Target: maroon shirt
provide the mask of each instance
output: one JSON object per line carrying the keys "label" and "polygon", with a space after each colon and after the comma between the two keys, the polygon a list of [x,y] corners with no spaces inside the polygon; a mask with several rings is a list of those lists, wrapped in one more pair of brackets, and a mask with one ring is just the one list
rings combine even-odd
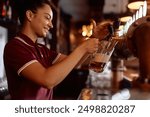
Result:
{"label": "maroon shirt", "polygon": [[59,54],[55,52],[50,50],[43,45],[41,44],[34,43],[30,38],[25,35],[21,34],[19,34],[19,35],[7,43],[5,47],[4,54],[4,63],[6,71],[6,77],[7,75],[9,93],[10,93],[12,99],[19,99],[17,100],[24,99],[39,99],[43,100],[48,99],[52,99],[52,97],[53,89],[47,89],[27,79],[20,75],[20,72],[32,63],[37,62],[41,63],[45,68],[47,68],[52,65],[52,63],[56,61],[56,60],[59,56]]}

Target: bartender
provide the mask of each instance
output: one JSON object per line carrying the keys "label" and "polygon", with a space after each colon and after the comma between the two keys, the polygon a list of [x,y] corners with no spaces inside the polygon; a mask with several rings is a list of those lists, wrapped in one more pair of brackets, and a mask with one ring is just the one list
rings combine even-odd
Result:
{"label": "bartender", "polygon": [[53,93],[53,87],[54,87],[64,80],[67,75],[71,72],[71,70],[79,65],[91,54],[97,51],[99,42],[97,38],[93,38],[86,40],[75,49],[71,54],[67,56],[63,54],[50,50],[43,45],[36,43],[38,37],[46,37],[47,33],[48,33],[49,29],[53,27],[52,22],[53,14],[49,0],[16,0],[15,2],[18,13],[19,18],[21,25],[21,29],[17,35],[7,43],[5,47],[4,54],[4,63],[8,82],[8,86],[9,92],[11,96],[11,99],[15,99],[19,100],[24,99],[29,100],[27,99],[33,100],[37,99],[45,100],[52,99]]}

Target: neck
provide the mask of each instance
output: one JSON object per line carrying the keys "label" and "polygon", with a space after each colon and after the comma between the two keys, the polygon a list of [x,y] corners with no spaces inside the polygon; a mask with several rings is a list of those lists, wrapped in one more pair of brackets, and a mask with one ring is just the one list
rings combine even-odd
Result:
{"label": "neck", "polygon": [[27,36],[35,43],[37,39],[37,35],[29,28],[23,27],[22,26],[21,33],[26,35]]}

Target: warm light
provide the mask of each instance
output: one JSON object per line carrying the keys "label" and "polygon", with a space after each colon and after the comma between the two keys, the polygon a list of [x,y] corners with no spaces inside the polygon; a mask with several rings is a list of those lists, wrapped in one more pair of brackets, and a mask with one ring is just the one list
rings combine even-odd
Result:
{"label": "warm light", "polygon": [[119,28],[119,30],[122,30],[124,26],[122,25],[120,25]]}
{"label": "warm light", "polygon": [[133,2],[128,4],[128,8],[132,10],[136,10],[140,8],[140,6],[144,5],[144,2],[142,1],[136,1],[138,2]]}
{"label": "warm light", "polygon": [[135,22],[139,24],[137,25],[141,25],[139,23],[144,19],[139,19],[146,16],[147,14],[147,4],[146,0],[143,2],[144,1],[140,2],[142,1],[130,3],[128,6],[128,9],[129,7],[131,11],[134,11],[134,13],[132,17],[128,16],[130,17],[127,16],[127,17],[120,18],[121,23],[122,22],[126,22],[124,26],[122,27],[124,28],[119,28],[119,36],[125,35],[126,34],[130,36],[131,36],[131,35],[133,31],[130,30],[133,30],[134,24],[133,24],[134,22],[139,20],[139,22]]}
{"label": "warm light", "polygon": [[87,34],[84,30],[82,33],[82,36],[86,36]]}
{"label": "warm light", "polygon": [[121,23],[122,22],[126,22],[130,20],[131,19],[133,18],[130,16],[127,16],[120,18]]}
{"label": "warm light", "polygon": [[89,33],[88,31],[87,35],[89,38],[92,34],[92,30],[89,30]]}
{"label": "warm light", "polygon": [[120,25],[117,33],[119,37],[123,35],[123,33],[124,25]]}
{"label": "warm light", "polygon": [[83,25],[82,28],[82,36],[85,36],[90,37],[92,35],[93,25],[94,24],[89,24],[91,25]]}

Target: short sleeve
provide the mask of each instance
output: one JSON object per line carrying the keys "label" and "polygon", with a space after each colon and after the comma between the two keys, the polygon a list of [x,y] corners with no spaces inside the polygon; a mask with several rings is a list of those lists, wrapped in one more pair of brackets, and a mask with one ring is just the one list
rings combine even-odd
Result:
{"label": "short sleeve", "polygon": [[13,70],[19,74],[17,75],[19,75],[21,71],[29,65],[35,62],[37,62],[37,60],[34,54],[33,53],[32,49],[31,49],[32,47],[25,46],[23,43],[16,41],[12,42],[11,44],[7,44],[4,51],[4,61],[6,68],[10,67]]}
{"label": "short sleeve", "polygon": [[42,48],[42,50],[41,50],[45,57],[47,56],[48,60],[51,64],[53,64],[57,61],[61,54],[62,53],[57,53],[57,52],[47,48],[47,47],[41,44],[39,44]]}

